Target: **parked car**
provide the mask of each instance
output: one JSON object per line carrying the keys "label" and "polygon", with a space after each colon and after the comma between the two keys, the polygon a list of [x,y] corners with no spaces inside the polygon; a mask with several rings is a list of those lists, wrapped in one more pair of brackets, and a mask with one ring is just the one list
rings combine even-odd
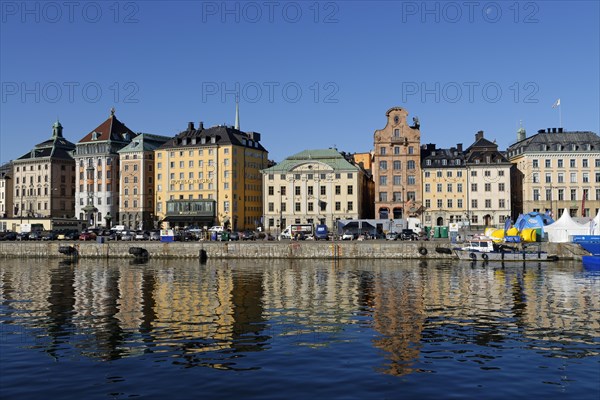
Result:
{"label": "parked car", "polygon": [[159,241],[160,239],[160,231],[156,230],[152,230],[154,231],[150,231],[149,238],[149,240],[154,241]]}
{"label": "parked car", "polygon": [[44,232],[42,235],[41,239],[44,241],[56,240],[58,236],[57,232],[51,231],[47,232]]}
{"label": "parked car", "polygon": [[249,230],[245,230],[240,235],[242,240],[256,240],[256,235],[253,231]]}
{"label": "parked car", "polygon": [[396,232],[390,231],[392,232],[388,232],[385,236],[385,239],[388,240],[394,240],[394,241],[398,239],[399,234]]}
{"label": "parked car", "polygon": [[417,240],[419,239],[419,235],[411,229],[403,229],[400,233],[400,239],[403,240]]}
{"label": "parked car", "polygon": [[94,232],[90,232],[89,231],[85,232],[82,232],[79,236],[79,240],[82,241],[91,241],[96,239],[96,235]]}
{"label": "parked car", "polygon": [[28,240],[29,238],[29,233],[25,232],[21,232],[17,234],[16,239],[17,240],[21,241]]}
{"label": "parked car", "polygon": [[134,240],[149,240],[149,232],[145,231],[137,231],[134,237]]}
{"label": "parked car", "polygon": [[229,240],[232,241],[239,241],[241,236],[239,232],[229,232]]}
{"label": "parked car", "polygon": [[122,231],[120,235],[120,240],[125,241],[132,241],[134,237],[133,233],[129,231]]}
{"label": "parked car", "polygon": [[28,239],[33,241],[34,240],[41,240],[42,238],[42,233],[38,231],[33,231],[29,233],[29,235]]}
{"label": "parked car", "polygon": [[342,236],[342,240],[354,240],[358,238],[358,234],[355,232],[348,231],[344,231]]}
{"label": "parked car", "polygon": [[74,230],[70,231],[68,231],[64,236],[64,240],[77,240],[79,237],[79,232]]}
{"label": "parked car", "polygon": [[17,239],[17,234],[14,232],[6,232],[1,235],[0,236],[0,241],[13,241]]}

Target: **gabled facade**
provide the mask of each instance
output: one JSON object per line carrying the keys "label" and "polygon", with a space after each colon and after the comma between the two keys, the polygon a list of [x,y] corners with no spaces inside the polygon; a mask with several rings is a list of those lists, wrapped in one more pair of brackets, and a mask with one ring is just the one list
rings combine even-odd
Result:
{"label": "gabled facade", "polygon": [[428,144],[422,148],[423,192],[422,196],[424,204],[424,226],[445,226],[449,223],[465,221],[467,217],[466,212],[467,186],[467,178],[465,160],[462,144],[448,149],[437,149],[435,144]]}
{"label": "gabled facade", "polygon": [[143,133],[134,138],[131,143],[118,151],[119,157],[120,184],[119,189],[119,223],[130,229],[141,229],[148,230],[156,228],[155,211],[155,172],[154,151],[170,139],[169,137]]}
{"label": "gabled facade", "polygon": [[513,215],[535,211],[549,213],[556,219],[562,209],[569,209],[572,217],[594,217],[600,207],[600,138],[595,132],[565,131],[561,128],[540,129],[537,134],[527,138],[524,130],[519,130],[518,141],[507,148],[508,159],[515,165],[512,178],[513,190]]}
{"label": "gabled facade", "polygon": [[70,218],[74,216],[75,174],[74,160],[72,154],[75,148],[74,144],[63,137],[63,126],[57,121],[52,128],[52,137],[48,140],[38,144],[28,153],[13,161],[13,174],[12,179],[13,185],[14,217],[27,218],[59,217],[64,218]]}
{"label": "gabled facade", "polygon": [[475,141],[465,152],[465,161],[467,186],[466,213],[472,225],[501,227],[511,214],[511,199],[510,172],[512,164],[508,160],[498,149],[497,144],[484,138],[484,131],[479,131],[475,136]]}
{"label": "gabled facade", "polygon": [[77,143],[74,155],[76,166],[75,214],[77,218],[87,221],[89,227],[108,227],[120,223],[118,206],[119,202],[119,156],[118,151],[129,144],[137,135],[120,121],[116,118],[114,109],[112,109],[109,118],[85,136]]}
{"label": "gabled facade", "polygon": [[159,219],[169,226],[173,227],[222,225],[235,230],[254,229],[261,225],[263,197],[261,170],[268,166],[268,151],[260,144],[261,134],[254,132],[244,132],[230,126],[216,126],[205,129],[203,123],[196,129],[191,121],[187,128],[155,151],[156,213]]}
{"label": "gabled facade", "polygon": [[393,107],[386,112],[387,122],[385,128],[375,131],[374,136],[373,177],[375,184],[375,195],[374,210],[375,218],[382,219],[395,219],[421,215],[422,209],[421,160],[420,151],[421,143],[420,126],[417,118],[413,118],[414,123],[411,127],[406,121],[408,112],[400,107]]}
{"label": "gabled facade", "polygon": [[264,209],[265,227],[270,233],[278,234],[290,224],[324,224],[333,232],[337,220],[368,218],[372,208],[372,199],[369,195],[369,186],[372,182],[368,173],[361,167],[352,163],[342,154],[335,149],[320,149],[316,150],[306,150],[286,158],[282,162],[262,171],[263,190],[265,194]]}

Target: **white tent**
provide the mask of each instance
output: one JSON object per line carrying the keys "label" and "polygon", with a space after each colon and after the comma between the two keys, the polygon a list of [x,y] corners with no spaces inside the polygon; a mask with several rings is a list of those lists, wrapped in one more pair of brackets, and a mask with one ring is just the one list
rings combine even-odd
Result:
{"label": "white tent", "polygon": [[570,242],[570,235],[588,235],[590,230],[589,225],[583,225],[576,222],[571,218],[568,210],[564,209],[562,216],[552,224],[545,227],[545,232],[547,232],[549,242]]}
{"label": "white tent", "polygon": [[600,208],[595,218],[584,225],[586,226],[588,230],[586,234],[589,235],[600,235]]}

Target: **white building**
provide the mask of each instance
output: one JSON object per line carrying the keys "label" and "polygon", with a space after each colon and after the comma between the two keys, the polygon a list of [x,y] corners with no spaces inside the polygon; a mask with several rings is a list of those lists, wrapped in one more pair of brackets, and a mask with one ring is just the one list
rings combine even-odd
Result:
{"label": "white building", "polygon": [[89,227],[107,226],[115,224],[118,220],[119,190],[119,156],[118,151],[127,145],[137,135],[116,118],[114,109],[112,109],[109,118],[89,133],[77,143],[75,152],[76,176],[75,215],[79,218],[87,221]]}
{"label": "white building", "polygon": [[372,181],[365,170],[349,161],[335,149],[306,150],[287,158],[275,166],[262,170],[264,199],[264,225],[268,232],[277,233],[290,224],[326,224],[331,231],[335,226],[335,221],[343,219],[358,219],[368,215],[373,206],[372,193]]}
{"label": "white building", "polygon": [[511,214],[511,196],[510,173],[512,164],[508,160],[498,149],[497,144],[484,138],[484,131],[479,131],[475,136],[475,141],[465,152],[465,159],[467,191],[466,213],[470,220],[470,225],[493,226],[501,226]]}

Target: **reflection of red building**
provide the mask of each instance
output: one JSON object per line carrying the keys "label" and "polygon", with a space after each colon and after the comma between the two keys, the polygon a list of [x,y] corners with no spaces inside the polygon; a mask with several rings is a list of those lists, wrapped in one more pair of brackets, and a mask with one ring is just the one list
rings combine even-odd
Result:
{"label": "reflection of red building", "polygon": [[414,372],[413,364],[419,357],[421,347],[420,343],[425,322],[426,312],[424,305],[423,285],[418,270],[402,269],[393,273],[394,276],[384,280],[377,280],[374,291],[373,318],[373,328],[383,336],[373,341],[374,346],[385,351],[387,360],[381,368],[381,372],[393,375],[403,375]]}

